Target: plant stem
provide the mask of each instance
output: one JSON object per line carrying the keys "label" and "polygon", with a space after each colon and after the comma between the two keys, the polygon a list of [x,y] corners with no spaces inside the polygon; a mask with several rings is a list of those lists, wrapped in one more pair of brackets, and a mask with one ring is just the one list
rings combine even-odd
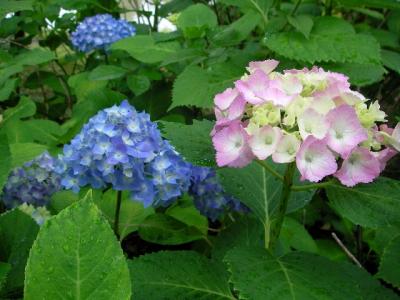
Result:
{"label": "plant stem", "polygon": [[276,171],[271,167],[269,166],[267,162],[258,160],[255,161],[275,177],[281,181],[284,181],[284,177]]}
{"label": "plant stem", "polygon": [[269,249],[274,251],[275,246],[280,234],[281,229],[286,212],[289,198],[291,193],[295,168],[296,164],[292,161],[287,167],[284,177],[281,196],[279,205],[275,222],[271,228],[271,233]]}
{"label": "plant stem", "polygon": [[332,181],[327,181],[325,182],[317,183],[313,184],[299,185],[295,185],[291,187],[292,190],[297,192],[298,191],[304,191],[312,189],[316,189],[326,187],[332,184]]}
{"label": "plant stem", "polygon": [[117,191],[117,197],[115,213],[114,222],[114,230],[115,234],[119,239],[119,220],[120,212],[122,197],[122,191]]}

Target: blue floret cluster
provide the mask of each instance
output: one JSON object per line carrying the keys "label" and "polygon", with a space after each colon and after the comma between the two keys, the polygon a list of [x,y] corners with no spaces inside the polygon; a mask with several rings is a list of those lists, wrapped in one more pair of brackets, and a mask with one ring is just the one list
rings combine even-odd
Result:
{"label": "blue floret cluster", "polygon": [[74,47],[80,51],[87,52],[97,49],[105,49],[113,43],[121,39],[134,35],[136,31],[135,27],[126,21],[124,20],[118,20],[107,14],[101,14],[85,18],[71,35],[71,40]]}
{"label": "blue floret cluster", "polygon": [[90,119],[79,134],[69,144],[64,146],[63,154],[59,156],[59,162],[55,170],[62,176],[61,184],[65,188],[78,192],[81,187],[89,185],[94,188],[105,188],[110,186],[115,190],[121,191],[125,190],[130,191],[133,199],[141,202],[146,206],[168,206],[178,197],[188,190],[190,182],[191,167],[179,155],[167,141],[163,140],[156,124],[151,121],[148,114],[136,111],[127,101],[123,101],[121,105],[105,109]]}
{"label": "blue floret cluster", "polygon": [[214,169],[206,167],[192,166],[191,185],[188,193],[193,197],[195,206],[200,212],[202,214],[206,216],[213,221],[217,220],[223,214],[228,211],[246,212],[248,209],[236,199],[226,193],[220,183]]}
{"label": "blue floret cluster", "polygon": [[30,204],[36,207],[48,204],[51,195],[60,189],[60,176],[54,172],[55,166],[55,159],[45,152],[33,160],[26,163],[21,167],[13,170],[9,176],[7,181],[3,189],[3,196],[2,198],[7,208],[13,208],[24,203]]}

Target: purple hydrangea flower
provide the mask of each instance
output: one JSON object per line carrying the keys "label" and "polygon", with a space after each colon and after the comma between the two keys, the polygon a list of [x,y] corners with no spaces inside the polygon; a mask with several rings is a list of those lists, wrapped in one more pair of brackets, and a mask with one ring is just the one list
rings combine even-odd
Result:
{"label": "purple hydrangea flower", "polygon": [[100,14],[94,16],[85,18],[71,35],[71,40],[74,47],[80,51],[84,52],[88,52],[95,49],[105,49],[113,43],[121,39],[134,35],[136,31],[135,27],[126,21],[124,20],[118,20],[107,14]]}
{"label": "purple hydrangea flower", "polygon": [[167,141],[163,140],[156,124],[151,121],[149,115],[143,112],[137,112],[127,101],[123,101],[121,105],[102,110],[85,124],[81,132],[73,139],[69,145],[65,145],[63,154],[59,156],[59,160],[56,170],[62,177],[61,183],[64,188],[78,192],[80,188],[87,185],[96,188],[103,188],[110,187],[119,191],[126,190],[131,192],[132,199],[140,201],[146,206],[167,206],[189,189],[191,169],[190,164],[185,162]]}
{"label": "purple hydrangea flower", "polygon": [[51,195],[60,189],[60,176],[54,172],[55,166],[55,160],[46,152],[45,152],[33,160],[26,163],[21,167],[13,170],[9,176],[7,181],[3,189],[3,196],[2,198],[7,208],[13,208],[24,203],[30,204],[37,207],[47,205],[50,199]]}
{"label": "purple hydrangea flower", "polygon": [[193,197],[195,206],[200,212],[202,214],[206,216],[213,221],[217,220],[221,216],[228,211],[246,212],[250,210],[236,199],[225,192],[218,179],[214,169],[206,167],[192,166],[192,172],[191,179],[192,183],[189,190],[189,194]]}

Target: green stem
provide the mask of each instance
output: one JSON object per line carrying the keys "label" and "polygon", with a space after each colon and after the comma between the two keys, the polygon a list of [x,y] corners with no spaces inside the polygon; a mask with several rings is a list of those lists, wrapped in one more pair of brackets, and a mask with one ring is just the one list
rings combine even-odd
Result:
{"label": "green stem", "polygon": [[114,230],[115,234],[119,239],[119,221],[120,211],[122,199],[122,191],[117,191],[117,197],[115,213],[114,222]]}
{"label": "green stem", "polygon": [[302,185],[295,185],[291,187],[291,190],[294,191],[298,192],[299,191],[304,191],[312,189],[317,189],[326,187],[332,184],[332,181],[328,181],[324,182],[312,184]]}
{"label": "green stem", "polygon": [[279,205],[275,221],[271,229],[271,233],[269,249],[274,250],[277,241],[279,237],[284,218],[286,213],[287,207],[291,192],[291,188],[293,183],[293,178],[296,164],[293,162],[288,165],[285,173]]}
{"label": "green stem", "polygon": [[258,160],[255,161],[275,177],[281,181],[284,181],[284,177],[276,171],[271,167],[269,166],[267,162]]}
{"label": "green stem", "polygon": [[290,14],[292,16],[294,16],[298,9],[302,1],[303,0],[298,0],[296,3],[294,8]]}

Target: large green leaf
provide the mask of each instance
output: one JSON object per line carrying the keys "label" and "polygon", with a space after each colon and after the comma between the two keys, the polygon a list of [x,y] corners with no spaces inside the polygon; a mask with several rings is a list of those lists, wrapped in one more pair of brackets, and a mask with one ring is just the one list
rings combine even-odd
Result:
{"label": "large green leaf", "polygon": [[198,121],[194,120],[192,125],[187,125],[179,123],[167,122],[162,122],[162,131],[164,136],[186,160],[196,165],[203,166],[215,166],[215,152],[211,142],[210,133],[213,127],[213,122],[206,120]]}
{"label": "large green leaf", "polygon": [[9,122],[23,118],[29,117],[34,115],[36,111],[36,106],[34,102],[28,98],[26,97],[22,97],[17,106],[8,109],[4,112],[3,117],[3,122],[1,123],[0,124],[4,126]]}
{"label": "large green leaf", "polygon": [[382,50],[381,53],[382,57],[382,61],[385,66],[390,69],[395,71],[400,74],[400,53],[392,51],[386,50]]}
{"label": "large green leaf", "polygon": [[[265,227],[269,226],[271,217],[279,202],[282,187],[282,183],[254,161],[253,163],[248,166],[240,169],[232,168],[226,168],[218,170],[219,177],[226,191],[248,206]],[[289,201],[287,212],[291,212],[302,207],[310,201],[313,194],[313,190],[308,192],[293,192]],[[266,162],[272,167],[282,173],[284,166]]]}
{"label": "large green leaf", "polygon": [[111,49],[118,50],[122,50],[126,51],[134,58],[142,62],[147,63],[156,63],[160,62],[164,60],[168,57],[176,52],[179,47],[179,44],[175,42],[168,42],[156,43],[153,38],[153,37],[145,35],[138,35],[123,39],[115,43],[111,47]]}
{"label": "large green leaf", "polygon": [[18,209],[15,209],[0,215],[0,261],[8,262],[11,266],[11,269],[8,273],[6,283],[2,292],[8,294],[12,294],[21,290],[24,284],[24,274],[26,262],[28,258],[29,251],[38,233],[39,227],[32,218]]}
{"label": "large green leaf", "polygon": [[66,297],[70,299],[129,299],[131,294],[131,288],[126,261],[118,242],[107,222],[88,196],[82,200],[65,209],[44,224],[41,228],[37,238],[31,250],[26,269],[25,288],[25,299],[61,299]]}
{"label": "large green leaf", "polygon": [[382,255],[379,267],[378,277],[390,283],[399,288],[400,286],[400,236],[396,236],[398,237],[393,238],[385,248]]}
{"label": "large green leaf", "polygon": [[121,67],[113,65],[100,65],[91,71],[88,78],[91,80],[100,80],[100,81],[104,80],[108,80],[120,78],[124,76],[126,74],[127,70]]}
{"label": "large green leaf", "polygon": [[25,0],[21,1],[9,0],[3,0],[0,4],[0,14],[4,14],[8,13],[21,11],[28,10],[33,10],[33,0]]}
{"label": "large green leaf", "polygon": [[7,276],[7,275],[11,268],[11,265],[7,263],[0,262],[0,291],[5,283]]}
{"label": "large green leaf", "polygon": [[9,147],[7,136],[6,134],[0,132],[0,191],[2,191],[4,185],[8,177],[9,173],[11,170],[11,151]]}
{"label": "large green leaf", "polygon": [[338,263],[322,257],[303,252],[292,252],[282,257],[275,257],[263,248],[243,248],[234,248],[224,257],[231,273],[231,281],[238,292],[240,299],[264,300],[273,299],[294,299],[298,300],[323,299],[396,299],[394,293],[384,288],[368,274],[363,270],[347,263]]}
{"label": "large green leaf", "polygon": [[239,220],[233,223],[228,227],[222,231],[214,242],[214,246],[212,250],[212,257],[221,261],[227,252],[235,247],[249,246],[260,247],[264,245],[263,239],[263,235],[264,231],[263,228],[258,220],[249,214],[249,215],[243,217]]}
{"label": "large green leaf", "polygon": [[321,62],[328,62],[330,61],[343,63],[348,62],[364,64],[372,63],[375,64],[380,64],[380,50],[379,43],[370,35],[360,34],[356,34],[350,24],[341,19],[330,17],[320,17],[315,19],[313,28],[308,39],[299,32],[283,32],[270,35],[266,39],[266,46],[278,54],[291,59],[310,63]]}
{"label": "large green leaf", "polygon": [[45,145],[38,144],[34,143],[16,143],[12,144],[9,144],[12,158],[12,168],[21,167],[24,163],[29,161],[35,158],[41,154],[48,149]]}
{"label": "large green leaf", "polygon": [[138,300],[143,299],[208,299],[212,300],[221,299],[236,299],[231,293],[229,288],[227,275],[223,265],[208,259],[195,252],[183,251],[164,251],[159,253],[148,254],[132,260],[128,262],[131,276],[133,291],[132,290],[133,298]]}
{"label": "large green leaf", "polygon": [[1,88],[0,86],[0,102],[3,101],[8,100],[11,94],[14,90],[17,84],[18,80],[17,78],[12,78],[14,79],[10,79],[5,82]]}
{"label": "large green leaf", "polygon": [[217,17],[214,12],[207,6],[203,4],[196,4],[191,6],[190,6],[181,12],[177,20],[177,27],[182,30],[185,37],[190,38],[197,38],[201,37],[205,34],[206,30],[217,26]]}
{"label": "large green leaf", "polygon": [[213,108],[213,99],[216,94],[221,92],[228,87],[243,74],[243,69],[239,68],[232,64],[226,63],[224,64],[216,65],[205,70],[197,66],[188,66],[177,78],[174,83],[171,108],[182,106],[194,106],[202,108]]}
{"label": "large green leaf", "polygon": [[190,242],[196,240],[203,239],[207,238],[205,234],[197,228],[193,226],[188,225],[170,216],[161,213],[157,213],[149,216],[140,224],[139,229],[139,234],[141,238],[149,242],[155,243],[163,245],[177,245]]}
{"label": "large green leaf", "polygon": [[400,9],[400,5],[397,1],[391,0],[338,0],[340,4],[350,7],[355,7],[364,6],[376,8],[377,8]]}
{"label": "large green leaf", "polygon": [[[130,199],[130,195],[127,193],[123,193],[122,197],[120,213],[119,220],[119,232],[121,241],[125,237],[130,233],[136,231],[141,223],[146,219],[146,217],[154,213],[154,209],[152,207],[144,208],[142,203]],[[106,217],[112,227],[114,226],[117,192],[113,190],[109,190],[101,197],[95,201],[96,205],[99,207]]]}
{"label": "large green leaf", "polygon": [[369,184],[361,184],[351,188],[338,184],[332,184],[326,188],[330,204],[340,215],[348,219],[355,224],[374,228],[382,226],[400,223],[400,210],[398,209],[400,204],[400,182],[398,181],[386,178],[380,178],[374,182]]}
{"label": "large green leaf", "polygon": [[55,53],[47,49],[38,47],[20,54],[15,57],[14,57],[13,61],[15,64],[32,66],[37,65],[48,62],[56,58]]}

